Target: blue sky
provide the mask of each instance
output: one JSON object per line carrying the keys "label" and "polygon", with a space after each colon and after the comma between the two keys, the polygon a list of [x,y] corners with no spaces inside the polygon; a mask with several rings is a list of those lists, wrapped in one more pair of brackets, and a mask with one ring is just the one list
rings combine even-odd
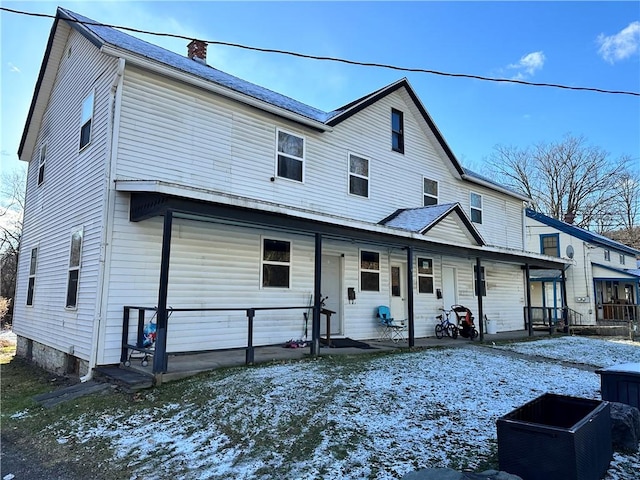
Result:
{"label": "blue sky", "polygon": [[[57,4],[100,22],[212,40],[354,60],[502,78],[516,78],[536,82],[640,92],[640,2],[416,2],[192,2],[158,1],[62,2],[2,1],[2,7],[54,15]],[[610,152],[612,161],[625,154],[640,163],[640,97],[488,82],[333,63],[210,45],[208,49],[208,64],[321,109],[329,111],[406,76],[454,152],[463,164],[479,171],[497,144],[522,146],[561,140],[565,134],[583,135],[589,143]],[[17,160],[17,150],[53,20],[0,12],[2,171],[9,171],[24,163]],[[186,40],[137,35],[145,40],[186,55]]]}

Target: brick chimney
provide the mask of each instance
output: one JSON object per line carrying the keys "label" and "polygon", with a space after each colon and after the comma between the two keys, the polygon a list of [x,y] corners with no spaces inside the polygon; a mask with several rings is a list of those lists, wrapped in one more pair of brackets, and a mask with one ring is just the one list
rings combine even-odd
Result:
{"label": "brick chimney", "polygon": [[567,212],[564,216],[564,222],[569,224],[573,224],[575,219],[575,215],[571,212]]}
{"label": "brick chimney", "polygon": [[189,58],[198,62],[206,65],[206,56],[207,44],[200,40],[192,40],[188,45],[188,58]]}

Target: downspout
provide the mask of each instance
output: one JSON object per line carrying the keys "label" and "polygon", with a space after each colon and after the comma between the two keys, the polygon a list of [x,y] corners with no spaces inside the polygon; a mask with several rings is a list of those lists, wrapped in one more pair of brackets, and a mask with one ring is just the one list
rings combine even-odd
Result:
{"label": "downspout", "polygon": [[108,284],[105,280],[107,273],[107,260],[110,256],[113,225],[109,219],[112,215],[114,207],[113,182],[115,162],[117,147],[118,130],[122,88],[125,63],[124,58],[119,58],[117,68],[110,89],[110,102],[109,109],[110,117],[107,148],[105,172],[104,202],[101,216],[103,224],[100,253],[96,306],[94,315],[95,319],[91,342],[91,354],[89,360],[88,373],[80,378],[81,383],[92,379],[97,360],[99,347],[98,343],[103,320],[106,314],[106,308],[104,300],[107,294]]}

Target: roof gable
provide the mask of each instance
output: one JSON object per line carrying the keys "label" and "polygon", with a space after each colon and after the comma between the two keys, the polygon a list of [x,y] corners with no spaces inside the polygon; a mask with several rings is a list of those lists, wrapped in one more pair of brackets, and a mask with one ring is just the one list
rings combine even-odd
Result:
{"label": "roof gable", "polygon": [[543,214],[530,209],[526,209],[526,216],[546,225],[554,228],[562,232],[587,242],[606,248],[611,249],[634,256],[640,255],[640,251],[610,239],[602,235],[597,234],[567,223],[547,216]]}
{"label": "roof gable", "polygon": [[485,245],[483,238],[466,215],[459,203],[449,203],[416,208],[401,209],[397,210],[392,214],[379,222],[379,224],[389,227],[396,228],[426,235],[441,225],[448,219],[454,219],[461,228],[463,234],[477,243],[477,245]]}

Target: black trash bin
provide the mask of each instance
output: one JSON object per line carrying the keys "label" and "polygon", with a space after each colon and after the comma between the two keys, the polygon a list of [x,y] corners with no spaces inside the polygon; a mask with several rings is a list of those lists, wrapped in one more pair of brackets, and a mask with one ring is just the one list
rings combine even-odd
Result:
{"label": "black trash bin", "polygon": [[518,475],[527,480],[600,480],[608,469],[612,454],[610,407],[608,402],[547,393],[527,403],[497,420],[498,453],[500,470]]}
{"label": "black trash bin", "polygon": [[640,409],[640,363],[627,363],[613,366],[595,371],[600,375],[601,383],[601,395],[603,400],[624,403]]}

